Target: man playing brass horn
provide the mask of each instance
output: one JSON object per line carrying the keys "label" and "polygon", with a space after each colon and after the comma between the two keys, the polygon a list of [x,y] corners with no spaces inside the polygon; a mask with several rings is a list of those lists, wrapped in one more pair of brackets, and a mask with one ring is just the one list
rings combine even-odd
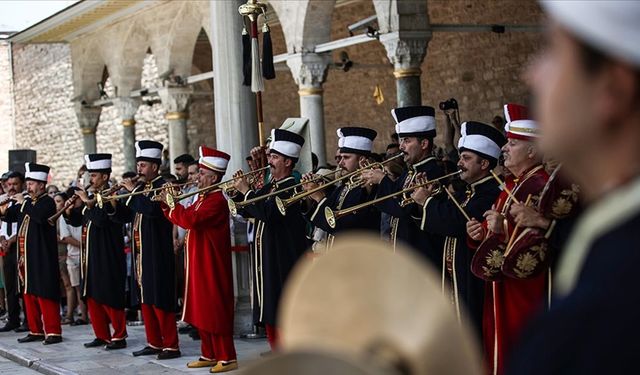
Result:
{"label": "man playing brass horn", "polygon": [[[433,140],[436,135],[435,112],[432,107],[424,106],[413,106],[393,109],[392,114],[396,122],[395,129],[400,139],[400,148],[404,155],[404,161],[409,167],[398,180],[394,181],[381,170],[371,170],[363,173],[363,177],[368,184],[378,185],[377,197],[388,195],[413,185],[417,173],[424,172],[429,180],[441,177],[444,173],[433,154],[434,145]],[[441,264],[442,237],[431,235],[421,230],[412,218],[412,212],[414,208],[410,202],[409,195],[386,200],[377,206],[381,211],[392,215],[390,237],[394,247],[398,240],[403,241],[411,246],[430,260],[435,267],[439,268]]]}
{"label": "man playing brass horn", "polygon": [[[167,203],[167,192],[160,194],[163,199],[162,208],[165,216],[174,224],[186,229],[185,274],[185,289],[182,319],[198,329],[201,342],[201,358],[186,364],[190,368],[211,367],[210,372],[215,373],[237,369],[236,354],[233,338],[234,299],[230,225],[228,205],[220,189],[199,193],[195,201],[188,207],[178,204]],[[198,189],[202,189],[220,182],[226,171],[230,155],[201,145],[199,164]]]}
{"label": "man playing brass horn", "polygon": [[[378,233],[380,229],[380,212],[372,206],[366,207],[353,214],[338,218],[333,226],[328,223],[325,211],[327,207],[334,211],[364,203],[374,198],[375,194],[375,187],[356,180],[347,182],[336,188],[327,196],[324,190],[315,192],[310,196],[317,204],[316,208],[310,212],[309,219],[314,225],[330,234],[327,239],[327,246],[330,247],[335,234],[342,231],[355,229],[364,230],[370,230]],[[374,130],[360,127],[345,127],[337,130],[340,153],[340,159],[339,166],[343,175],[355,171],[366,162],[371,152],[373,141],[377,134]],[[319,184],[310,182],[303,185],[305,192],[316,188]],[[315,177],[311,174],[303,176],[303,180],[310,181]]]}
{"label": "man playing brass horn", "polygon": [[[79,207],[69,206],[64,216],[72,226],[82,226],[81,259],[81,284],[82,296],[86,300],[95,337],[93,341],[83,344],[87,348],[104,346],[109,350],[125,348],[127,334],[125,314],[125,304],[126,262],[124,250],[123,225],[129,217],[128,211],[121,202],[115,200],[98,207],[94,196],[89,196],[85,191],[79,190],[74,193],[84,204]],[[91,184],[98,192],[108,187],[112,163],[111,154],[87,154],[85,158],[85,164],[90,176]],[[113,328],[113,334],[110,330],[110,323]]]}
{"label": "man playing brass horn", "polygon": [[417,189],[411,196],[420,207],[417,222],[421,230],[446,237],[442,251],[443,260],[442,275],[443,289],[454,306],[459,320],[466,318],[471,321],[480,339],[482,332],[482,320],[484,289],[484,282],[471,273],[472,250],[467,246],[467,235],[466,231],[467,217],[481,220],[485,212],[490,209],[500,192],[498,184],[489,172],[497,165],[501,150],[506,141],[501,132],[492,126],[477,122],[464,122],[461,127],[461,136],[458,143],[459,159],[457,165],[462,172],[460,177],[467,185],[466,191],[451,195],[440,195],[432,196],[433,185]]}
{"label": "man playing brass horn", "polygon": [[[254,261],[255,285],[259,304],[253,308],[259,310],[258,321],[264,323],[271,348],[275,349],[277,345],[276,317],[281,291],[292,267],[305,251],[308,245],[306,237],[306,222],[301,213],[300,204],[288,206],[284,217],[279,211],[275,201],[275,195],[268,198],[258,200],[239,209],[239,213],[244,217],[256,219],[255,234],[255,257]],[[239,193],[233,201],[241,202],[285,189],[296,184],[292,174],[295,164],[298,160],[305,139],[297,134],[283,129],[273,129],[268,154],[271,180],[260,189],[256,191],[251,190],[246,177],[241,170],[234,174],[234,187]],[[291,189],[276,195],[283,199],[289,198],[295,192]]]}

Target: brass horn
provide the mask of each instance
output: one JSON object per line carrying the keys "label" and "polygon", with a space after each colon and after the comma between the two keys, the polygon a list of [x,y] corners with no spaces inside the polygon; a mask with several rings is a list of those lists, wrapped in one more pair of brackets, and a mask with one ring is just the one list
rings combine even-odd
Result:
{"label": "brass horn", "polygon": [[414,185],[390,194],[347,208],[335,211],[328,207],[325,207],[325,218],[327,222],[332,228],[336,228],[336,223],[338,219],[345,216],[356,212],[370,206],[396,196],[401,195],[414,190],[440,181],[456,175],[461,174],[460,170],[423,183]]}
{"label": "brass horn", "polygon": [[230,190],[228,184],[232,183],[236,179],[250,176],[267,169],[271,166],[267,166],[245,173],[240,176],[223,181],[210,186],[199,189],[195,191],[175,196],[168,195],[167,199],[167,203],[171,208],[175,203],[198,194],[214,190],[219,188],[226,191]]}
{"label": "brass horn", "polygon": [[287,207],[319,191],[323,190],[332,185],[340,181],[348,179],[350,183],[356,186],[361,185],[360,180],[354,179],[357,176],[362,172],[369,169],[378,168],[382,168],[387,163],[404,155],[402,152],[388,159],[381,162],[372,163],[331,181],[308,191],[302,192],[284,200],[279,197],[275,198],[278,209],[282,215],[285,215]]}

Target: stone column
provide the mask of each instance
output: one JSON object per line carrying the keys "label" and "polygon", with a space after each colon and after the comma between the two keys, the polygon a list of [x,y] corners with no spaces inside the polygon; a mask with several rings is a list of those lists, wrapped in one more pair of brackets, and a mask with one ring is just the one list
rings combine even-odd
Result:
{"label": "stone column", "polygon": [[428,43],[431,38],[431,32],[394,32],[380,35],[380,41],[384,46],[387,52],[387,56],[394,67],[394,77],[396,78],[397,96],[397,107],[421,105],[421,85],[420,81],[421,71],[421,65],[426,54]]}
{"label": "stone column", "polygon": [[[231,158],[227,168],[227,177],[240,169],[247,170],[245,158],[253,147],[259,143],[256,110],[256,99],[249,87],[243,86],[241,35],[243,24],[242,18],[238,13],[238,7],[246,1],[230,0],[226,1],[210,0],[210,18],[213,68],[214,78],[214,108],[215,116],[216,148],[229,154]],[[234,282],[236,301],[234,325],[234,333],[244,335],[251,333],[253,329],[251,303],[250,284],[248,277],[251,273],[249,252],[234,252]],[[247,243],[246,231],[235,229],[232,235],[234,244]]]}
{"label": "stone column", "polygon": [[96,130],[99,122],[101,111],[101,107],[92,107],[84,106],[77,102],[75,109],[83,137],[84,153],[87,154],[96,153],[97,148],[96,143]]}
{"label": "stone column", "polygon": [[242,50],[240,42],[243,25],[242,18],[238,13],[238,7],[246,2],[241,0],[224,1],[210,0],[210,19],[214,82],[214,102],[216,141],[216,148],[231,155],[231,159],[227,169],[229,175],[240,169],[247,169],[244,158],[249,155],[250,149],[258,144],[258,134],[256,110],[256,99],[250,88],[242,85]]}
{"label": "stone column", "polygon": [[180,155],[188,152],[187,122],[188,118],[188,109],[193,91],[193,87],[165,87],[158,91],[162,104],[166,110],[165,119],[167,119],[169,124],[169,155],[171,163],[171,171],[174,172],[174,168],[173,159]]}
{"label": "stone column", "polygon": [[140,100],[132,98],[123,97],[115,100],[114,104],[117,109],[122,122],[123,130],[123,148],[125,171],[136,171],[135,132],[135,115],[140,104]]}
{"label": "stone column", "polygon": [[318,156],[319,166],[326,165],[326,145],[324,123],[323,90],[322,85],[326,78],[329,64],[331,63],[331,54],[305,53],[303,54],[297,54],[287,59],[287,64],[290,68],[295,81],[299,87],[298,93],[300,98],[300,116],[309,119],[311,150]]}

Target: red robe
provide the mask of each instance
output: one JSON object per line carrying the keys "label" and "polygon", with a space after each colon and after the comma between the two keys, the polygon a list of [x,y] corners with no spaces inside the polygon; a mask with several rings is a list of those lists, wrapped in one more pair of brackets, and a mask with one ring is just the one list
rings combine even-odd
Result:
{"label": "red robe", "polygon": [[233,334],[234,302],[229,217],[228,204],[220,191],[199,196],[192,205],[186,208],[178,204],[172,209],[163,204],[163,210],[166,217],[175,224],[187,230],[185,241],[186,245],[184,306],[182,319],[199,329],[218,335],[229,335]]}
{"label": "red robe", "polygon": [[[543,272],[531,278],[523,279],[511,278],[500,274],[492,276],[495,281],[487,281],[485,285],[485,298],[483,312],[483,331],[485,359],[490,374],[504,374],[505,361],[523,329],[537,311],[544,308],[548,293],[547,272]],[[531,194],[530,206],[535,206],[549,176],[541,165],[531,169],[518,178],[508,177],[505,182],[507,188],[523,204]],[[514,232],[515,224],[509,212],[512,201],[504,189],[499,196],[496,205],[496,210],[503,213],[506,217],[505,222],[504,235],[489,234],[489,236],[498,236],[501,242],[508,242]],[[477,248],[479,243],[470,242],[473,248]],[[474,275],[482,274],[478,269],[474,269]],[[483,224],[486,229],[486,220]]]}

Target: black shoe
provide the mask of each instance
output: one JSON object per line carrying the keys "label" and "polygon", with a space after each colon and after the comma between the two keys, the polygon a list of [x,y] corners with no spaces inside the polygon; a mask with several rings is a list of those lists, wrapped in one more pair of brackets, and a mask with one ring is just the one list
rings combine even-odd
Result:
{"label": "black shoe", "polygon": [[62,342],[62,336],[56,335],[50,335],[43,341],[43,345],[57,344],[58,343]]}
{"label": "black shoe", "polygon": [[163,350],[158,349],[155,349],[149,346],[147,346],[142,349],[137,351],[135,351],[131,354],[136,357],[139,356],[154,355],[158,354]]}
{"label": "black shoe", "polygon": [[122,349],[127,347],[127,344],[125,339],[120,340],[114,341],[113,341],[105,346],[105,349],[109,350],[113,350]]}
{"label": "black shoe", "polygon": [[194,329],[189,332],[189,337],[190,337],[195,341],[200,340],[200,338],[199,331],[196,329]]}
{"label": "black shoe", "polygon": [[186,325],[186,326],[178,328],[178,333],[181,334],[187,334],[191,332],[192,328],[192,326],[190,325]]}
{"label": "black shoe", "polygon": [[0,332],[7,332],[12,331],[19,327],[19,325],[17,324],[7,323],[2,327],[0,328]]}
{"label": "black shoe", "polygon": [[87,348],[100,347],[108,344],[108,342],[98,338],[96,338],[92,341],[84,344],[84,347]]}
{"label": "black shoe", "polygon": [[178,350],[164,350],[157,355],[157,359],[160,360],[172,359],[181,357],[181,352]]}
{"label": "black shoe", "polygon": [[21,343],[25,343],[37,341],[42,341],[45,339],[44,335],[38,335],[28,334],[28,335],[22,338],[17,339],[18,342]]}
{"label": "black shoe", "polygon": [[71,322],[70,325],[71,326],[87,325],[89,323],[85,320],[81,319],[77,319],[77,320]]}
{"label": "black shoe", "polygon": [[28,326],[24,325],[22,325],[14,329],[14,332],[20,333],[23,332],[28,332],[29,330]]}

